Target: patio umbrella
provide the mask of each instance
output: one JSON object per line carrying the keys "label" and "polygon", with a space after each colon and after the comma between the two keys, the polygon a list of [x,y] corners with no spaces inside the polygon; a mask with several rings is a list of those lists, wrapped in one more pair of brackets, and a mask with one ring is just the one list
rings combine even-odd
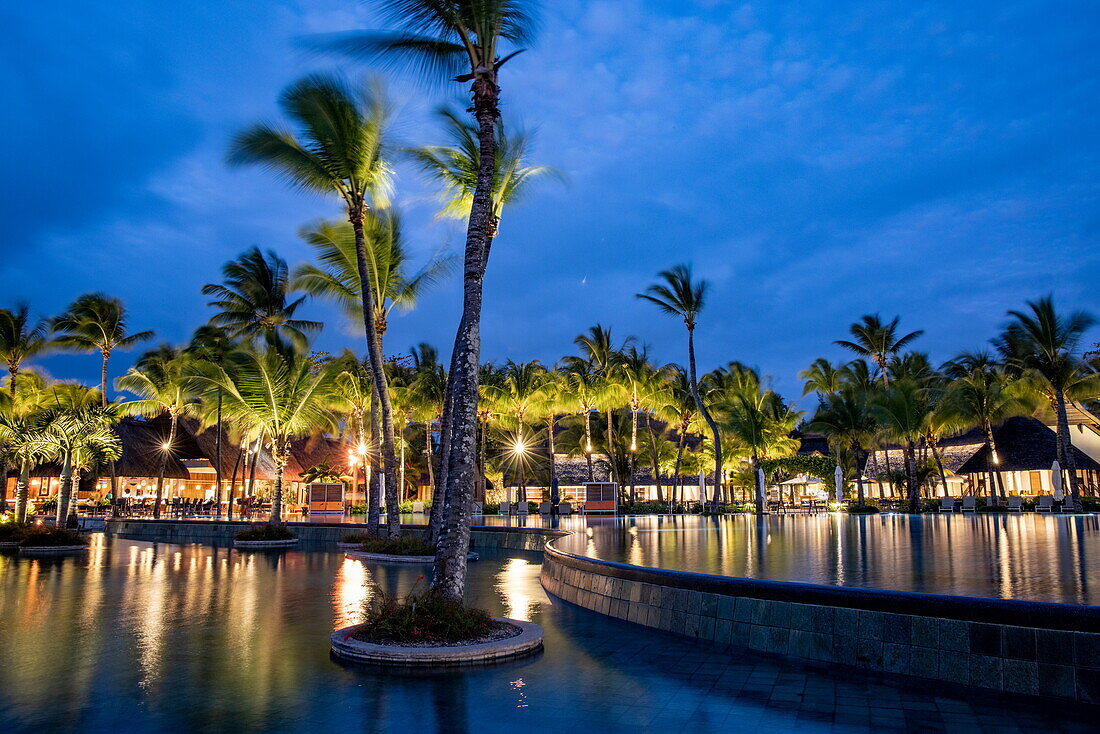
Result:
{"label": "patio umbrella", "polygon": [[834,476],[836,491],[836,501],[839,502],[843,500],[843,472],[839,464],[835,467]]}
{"label": "patio umbrella", "polygon": [[766,492],[765,493],[766,483],[764,473],[762,468],[757,468],[757,498],[762,502],[764,501]]}
{"label": "patio umbrella", "polygon": [[1052,464],[1051,469],[1052,475],[1051,479],[1054,490],[1053,496],[1055,501],[1062,501],[1064,497],[1062,476],[1061,469],[1059,462],[1056,459]]}
{"label": "patio umbrella", "polygon": [[699,477],[699,498],[700,502],[706,502],[706,481],[704,472],[700,470]]}

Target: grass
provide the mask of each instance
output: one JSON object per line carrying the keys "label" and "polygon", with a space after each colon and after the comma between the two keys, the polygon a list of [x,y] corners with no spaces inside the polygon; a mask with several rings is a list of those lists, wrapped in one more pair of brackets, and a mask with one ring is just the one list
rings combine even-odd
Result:
{"label": "grass", "polygon": [[27,531],[20,542],[20,547],[26,548],[41,547],[79,546],[88,544],[88,540],[76,532],[62,529],[49,528],[40,530],[36,529]]}
{"label": "grass", "polygon": [[295,535],[285,525],[269,523],[256,523],[250,527],[239,532],[236,537],[237,540],[246,541],[266,541],[289,540],[294,539]]}
{"label": "grass", "polygon": [[458,601],[445,598],[430,590],[417,592],[415,588],[405,597],[390,597],[379,590],[368,608],[366,622],[352,635],[356,639],[374,643],[416,642],[455,643],[480,638],[494,630],[498,625],[485,610],[468,607]]}
{"label": "grass", "polygon": [[365,537],[359,548],[364,552],[391,555],[416,556],[435,556],[436,548],[418,537],[412,536],[400,536],[396,538],[381,538]]}

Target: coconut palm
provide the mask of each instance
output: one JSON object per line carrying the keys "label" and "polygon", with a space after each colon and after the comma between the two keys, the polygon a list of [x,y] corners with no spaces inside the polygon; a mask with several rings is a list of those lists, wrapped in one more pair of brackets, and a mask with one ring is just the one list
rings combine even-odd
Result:
{"label": "coconut palm", "polygon": [[[492,196],[497,143],[496,122],[499,117],[499,70],[533,37],[535,3],[527,0],[381,0],[381,11],[396,30],[352,33],[327,41],[327,48],[358,57],[381,58],[414,69],[425,78],[439,79],[450,76],[457,81],[471,83],[472,111],[478,126],[479,156],[478,172],[468,218],[464,272],[463,314],[458,328],[452,358],[447,420],[445,424],[447,500],[448,516],[437,559],[433,587],[452,598],[460,600],[465,583],[467,547],[469,539],[470,507],[476,471],[477,408],[480,358],[480,320],[484,277],[493,227]],[[502,47],[509,43],[518,49],[502,56]]]}
{"label": "coconut palm", "polygon": [[229,161],[234,164],[259,164],[279,174],[295,187],[340,198],[353,231],[361,301],[360,309],[379,411],[382,459],[389,533],[398,534],[395,438],[393,414],[384,366],[381,335],[371,322],[376,310],[376,301],[384,296],[375,292],[371,278],[366,236],[367,210],[386,205],[391,182],[391,169],[384,157],[384,140],[388,114],[385,98],[379,88],[354,90],[336,75],[313,75],[296,82],[283,92],[280,103],[286,116],[292,120],[298,130],[282,129],[260,124],[241,132],[230,146]]}
{"label": "coconut palm", "polygon": [[916,513],[920,509],[920,487],[917,474],[916,447],[924,435],[930,410],[926,391],[913,380],[896,380],[889,388],[874,395],[870,407],[871,412],[880,426],[879,432],[882,439],[899,443],[902,447],[909,512]]}
{"label": "coconut palm", "polygon": [[[186,350],[187,354],[195,359],[210,361],[216,364],[222,364],[229,353],[236,347],[227,329],[211,324],[207,324],[196,329]],[[224,428],[222,416],[222,395],[218,392],[213,417],[215,429],[215,516],[220,519],[223,494],[223,460]]]}
{"label": "coconut palm", "polygon": [[855,463],[855,477],[857,489],[857,506],[865,506],[865,493],[863,481],[863,470],[869,450],[873,447],[878,425],[869,405],[870,395],[867,391],[850,388],[843,388],[838,391],[824,395],[812,420],[808,425],[809,430],[823,433],[837,448],[846,447],[852,452]]}
{"label": "coconut palm", "polygon": [[[249,428],[268,447],[275,467],[274,492],[270,522],[277,523],[282,521],[283,474],[290,457],[290,445],[293,440],[321,432],[336,430],[338,410],[345,407],[335,388],[335,369],[331,363],[317,364],[304,349],[276,339],[260,346],[250,345],[227,356],[228,368],[208,362],[197,361],[191,364],[192,383],[199,392],[212,396],[219,391],[223,394],[223,412],[230,421]],[[389,512],[396,515],[396,505],[392,505]]]}
{"label": "coconut palm", "polygon": [[258,247],[251,247],[234,260],[227,262],[223,267],[224,284],[207,284],[202,287],[202,294],[216,298],[207,305],[220,310],[210,320],[211,325],[224,328],[231,337],[239,339],[271,338],[276,337],[291,340],[303,345],[323,327],[323,323],[295,318],[296,314],[309,296],[291,297],[296,289],[292,282],[286,261],[273,251],[262,252]]}
{"label": "coconut palm", "polygon": [[693,395],[690,378],[687,371],[681,365],[671,364],[663,368],[664,389],[658,393],[659,402],[656,410],[657,416],[675,428],[677,436],[676,447],[676,456],[672,471],[676,484],[673,500],[679,502],[683,501],[682,465],[688,432],[699,417],[697,406]]}
{"label": "coconut palm", "polygon": [[64,314],[52,320],[51,327],[56,334],[55,343],[59,346],[77,351],[91,352],[98,351],[101,356],[101,375],[99,395],[103,406],[108,403],[108,362],[114,352],[126,350],[153,337],[154,331],[127,333],[127,312],[121,300],[97,292],[80,296],[72,303]]}
{"label": "coconut palm", "polygon": [[1028,301],[1026,310],[1007,312],[1011,319],[996,343],[1010,373],[1018,375],[1048,402],[1055,415],[1057,430],[1057,457],[1062,467],[1068,471],[1071,494],[1074,505],[1079,506],[1080,493],[1075,454],[1072,450],[1066,405],[1067,401],[1093,398],[1100,395],[1100,375],[1091,372],[1077,352],[1084,334],[1095,324],[1095,318],[1082,310],[1063,315],[1057,311],[1050,295],[1034,301]]}
{"label": "coconut palm", "polygon": [[694,345],[694,334],[699,314],[704,305],[708,284],[705,280],[694,281],[690,265],[683,264],[657,274],[665,282],[650,285],[644,293],[637,294],[637,297],[655,304],[665,313],[680,317],[684,323],[688,334],[689,382],[696,407],[710,428],[715,452],[715,481],[711,507],[712,512],[716,512],[721,495],[722,455],[722,440],[718,425],[705,405],[699,392]]}
{"label": "coconut palm", "polygon": [[872,362],[878,367],[880,378],[885,386],[889,386],[890,380],[887,367],[891,358],[923,334],[923,330],[914,331],[899,337],[897,333],[900,317],[896,317],[888,323],[884,323],[878,314],[863,316],[860,322],[853,324],[848,328],[854,340],[839,340],[834,343],[847,349]]}
{"label": "coconut palm", "polygon": [[[648,422],[649,412],[654,406],[657,392],[662,386],[658,371],[649,360],[646,348],[629,345],[621,353],[616,365],[615,376],[620,383],[627,397],[627,405],[631,415],[631,437],[629,445],[630,465],[630,491],[631,503],[636,501],[635,477],[638,447],[638,436],[639,414],[644,411]],[[660,497],[660,481],[659,474],[655,469],[654,477]]]}
{"label": "coconut palm", "polygon": [[[15,496],[15,522],[25,522],[27,513],[30,470],[44,458],[37,450],[38,431],[40,427],[38,418],[48,391],[46,381],[34,371],[23,371],[20,378],[21,387],[14,395],[8,390],[0,390],[0,442],[3,446],[5,457],[19,468]],[[3,488],[3,499],[6,503],[6,479]],[[13,379],[9,374],[8,381]]]}
{"label": "coconut palm", "polygon": [[840,390],[844,383],[844,375],[843,368],[837,368],[824,358],[818,358],[805,370],[799,373],[799,378],[804,380],[803,397],[816,393],[821,399]]}
{"label": "coconut palm", "polygon": [[47,351],[52,345],[48,335],[49,329],[49,322],[45,320],[32,321],[29,316],[29,310],[27,304],[18,304],[14,310],[0,309],[0,358],[7,367],[9,374],[9,389],[13,397],[17,394],[17,377],[21,368],[26,361]]}
{"label": "coconut palm", "polygon": [[547,370],[539,361],[516,363],[510,360],[502,368],[502,378],[499,383],[486,386],[484,397],[499,413],[510,418],[509,425],[514,425],[513,445],[517,456],[516,464],[519,483],[519,502],[527,502],[524,480],[525,454],[533,442],[527,432],[527,422],[530,416],[541,421],[541,411],[546,402]]}
{"label": "coconut palm", "polygon": [[114,404],[103,405],[100,393],[80,385],[62,383],[53,386],[43,398],[33,442],[27,447],[28,453],[61,463],[56,523],[61,528],[76,510],[75,503],[77,477],[82,469],[95,468],[118,458],[121,454],[121,444],[113,429],[119,418],[118,408]]}
{"label": "coconut palm", "polygon": [[577,408],[577,412],[583,419],[584,432],[583,449],[587,464],[588,482],[594,481],[592,453],[593,449],[593,441],[591,421],[592,413],[596,410],[599,391],[599,379],[591,364],[582,358],[566,357],[562,362],[558,370],[562,377],[562,385],[563,399]]}
{"label": "coconut palm", "polygon": [[590,365],[596,378],[595,405],[605,416],[605,430],[604,441],[608,452],[607,457],[612,470],[612,476],[615,482],[622,485],[622,476],[618,471],[619,464],[614,455],[615,445],[613,414],[615,410],[625,406],[629,395],[617,374],[622,355],[622,350],[633,344],[633,337],[628,337],[619,347],[615,346],[611,330],[597,323],[586,332],[574,338],[574,343],[581,351],[581,357],[566,357],[567,361],[572,363],[579,359]]}
{"label": "coconut palm", "polygon": [[[337,368],[344,366],[334,377],[334,392],[343,401],[343,412],[346,418],[345,434],[350,435],[349,443],[359,460],[368,461],[378,452],[371,452],[372,441],[367,426],[367,417],[371,413],[374,391],[374,382],[371,376],[369,363],[359,360],[351,351],[346,351],[336,363]],[[380,494],[368,487],[367,533],[374,535],[378,533],[381,510]],[[352,467],[353,472],[358,470]]]}
{"label": "coconut palm", "polygon": [[201,404],[198,396],[194,391],[189,373],[192,360],[179,349],[168,345],[163,345],[142,356],[134,367],[116,380],[116,389],[136,395],[137,399],[122,403],[120,410],[125,415],[153,418],[166,415],[169,422],[169,432],[161,446],[161,450],[153,511],[153,517],[159,519],[165,474],[168,462],[175,450],[175,442],[180,418],[199,416]]}

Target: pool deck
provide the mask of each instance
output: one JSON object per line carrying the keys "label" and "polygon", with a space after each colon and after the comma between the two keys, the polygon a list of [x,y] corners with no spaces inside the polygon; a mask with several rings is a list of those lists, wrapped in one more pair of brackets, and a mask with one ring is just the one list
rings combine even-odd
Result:
{"label": "pool deck", "polygon": [[[743,578],[644,567],[598,559],[556,550],[553,540],[569,535],[569,531],[530,527],[474,526],[471,547],[544,551],[541,582],[549,593],[572,604],[628,622],[727,647],[851,667],[893,676],[933,680],[1003,692],[1100,704],[1100,607],[1009,599],[981,598]],[[125,520],[108,520],[106,531],[132,538],[165,542],[228,541],[247,523],[203,520]],[[348,523],[290,523],[306,546],[330,546],[359,525]],[[424,526],[408,525],[406,531],[418,533]]]}

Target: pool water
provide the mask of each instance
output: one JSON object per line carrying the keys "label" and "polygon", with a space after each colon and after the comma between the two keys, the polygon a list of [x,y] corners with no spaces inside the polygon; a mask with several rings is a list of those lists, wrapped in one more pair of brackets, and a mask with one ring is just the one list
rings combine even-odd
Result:
{"label": "pool water", "polygon": [[412,674],[336,662],[328,653],[329,632],[359,619],[364,601],[379,588],[396,595],[423,583],[429,568],[363,563],[329,551],[250,553],[206,545],[153,544],[95,535],[88,556],[46,560],[0,555],[0,732],[23,732],[487,732],[726,732],[749,726],[758,731],[898,731],[907,729],[1088,730],[1087,719],[1070,705],[1046,712],[1015,699],[936,688],[918,688],[854,672],[717,649],[598,615],[548,598],[538,582],[540,554],[487,552],[470,570],[469,598],[496,614],[534,620],[545,628],[545,650],[531,658],[486,667]]}

